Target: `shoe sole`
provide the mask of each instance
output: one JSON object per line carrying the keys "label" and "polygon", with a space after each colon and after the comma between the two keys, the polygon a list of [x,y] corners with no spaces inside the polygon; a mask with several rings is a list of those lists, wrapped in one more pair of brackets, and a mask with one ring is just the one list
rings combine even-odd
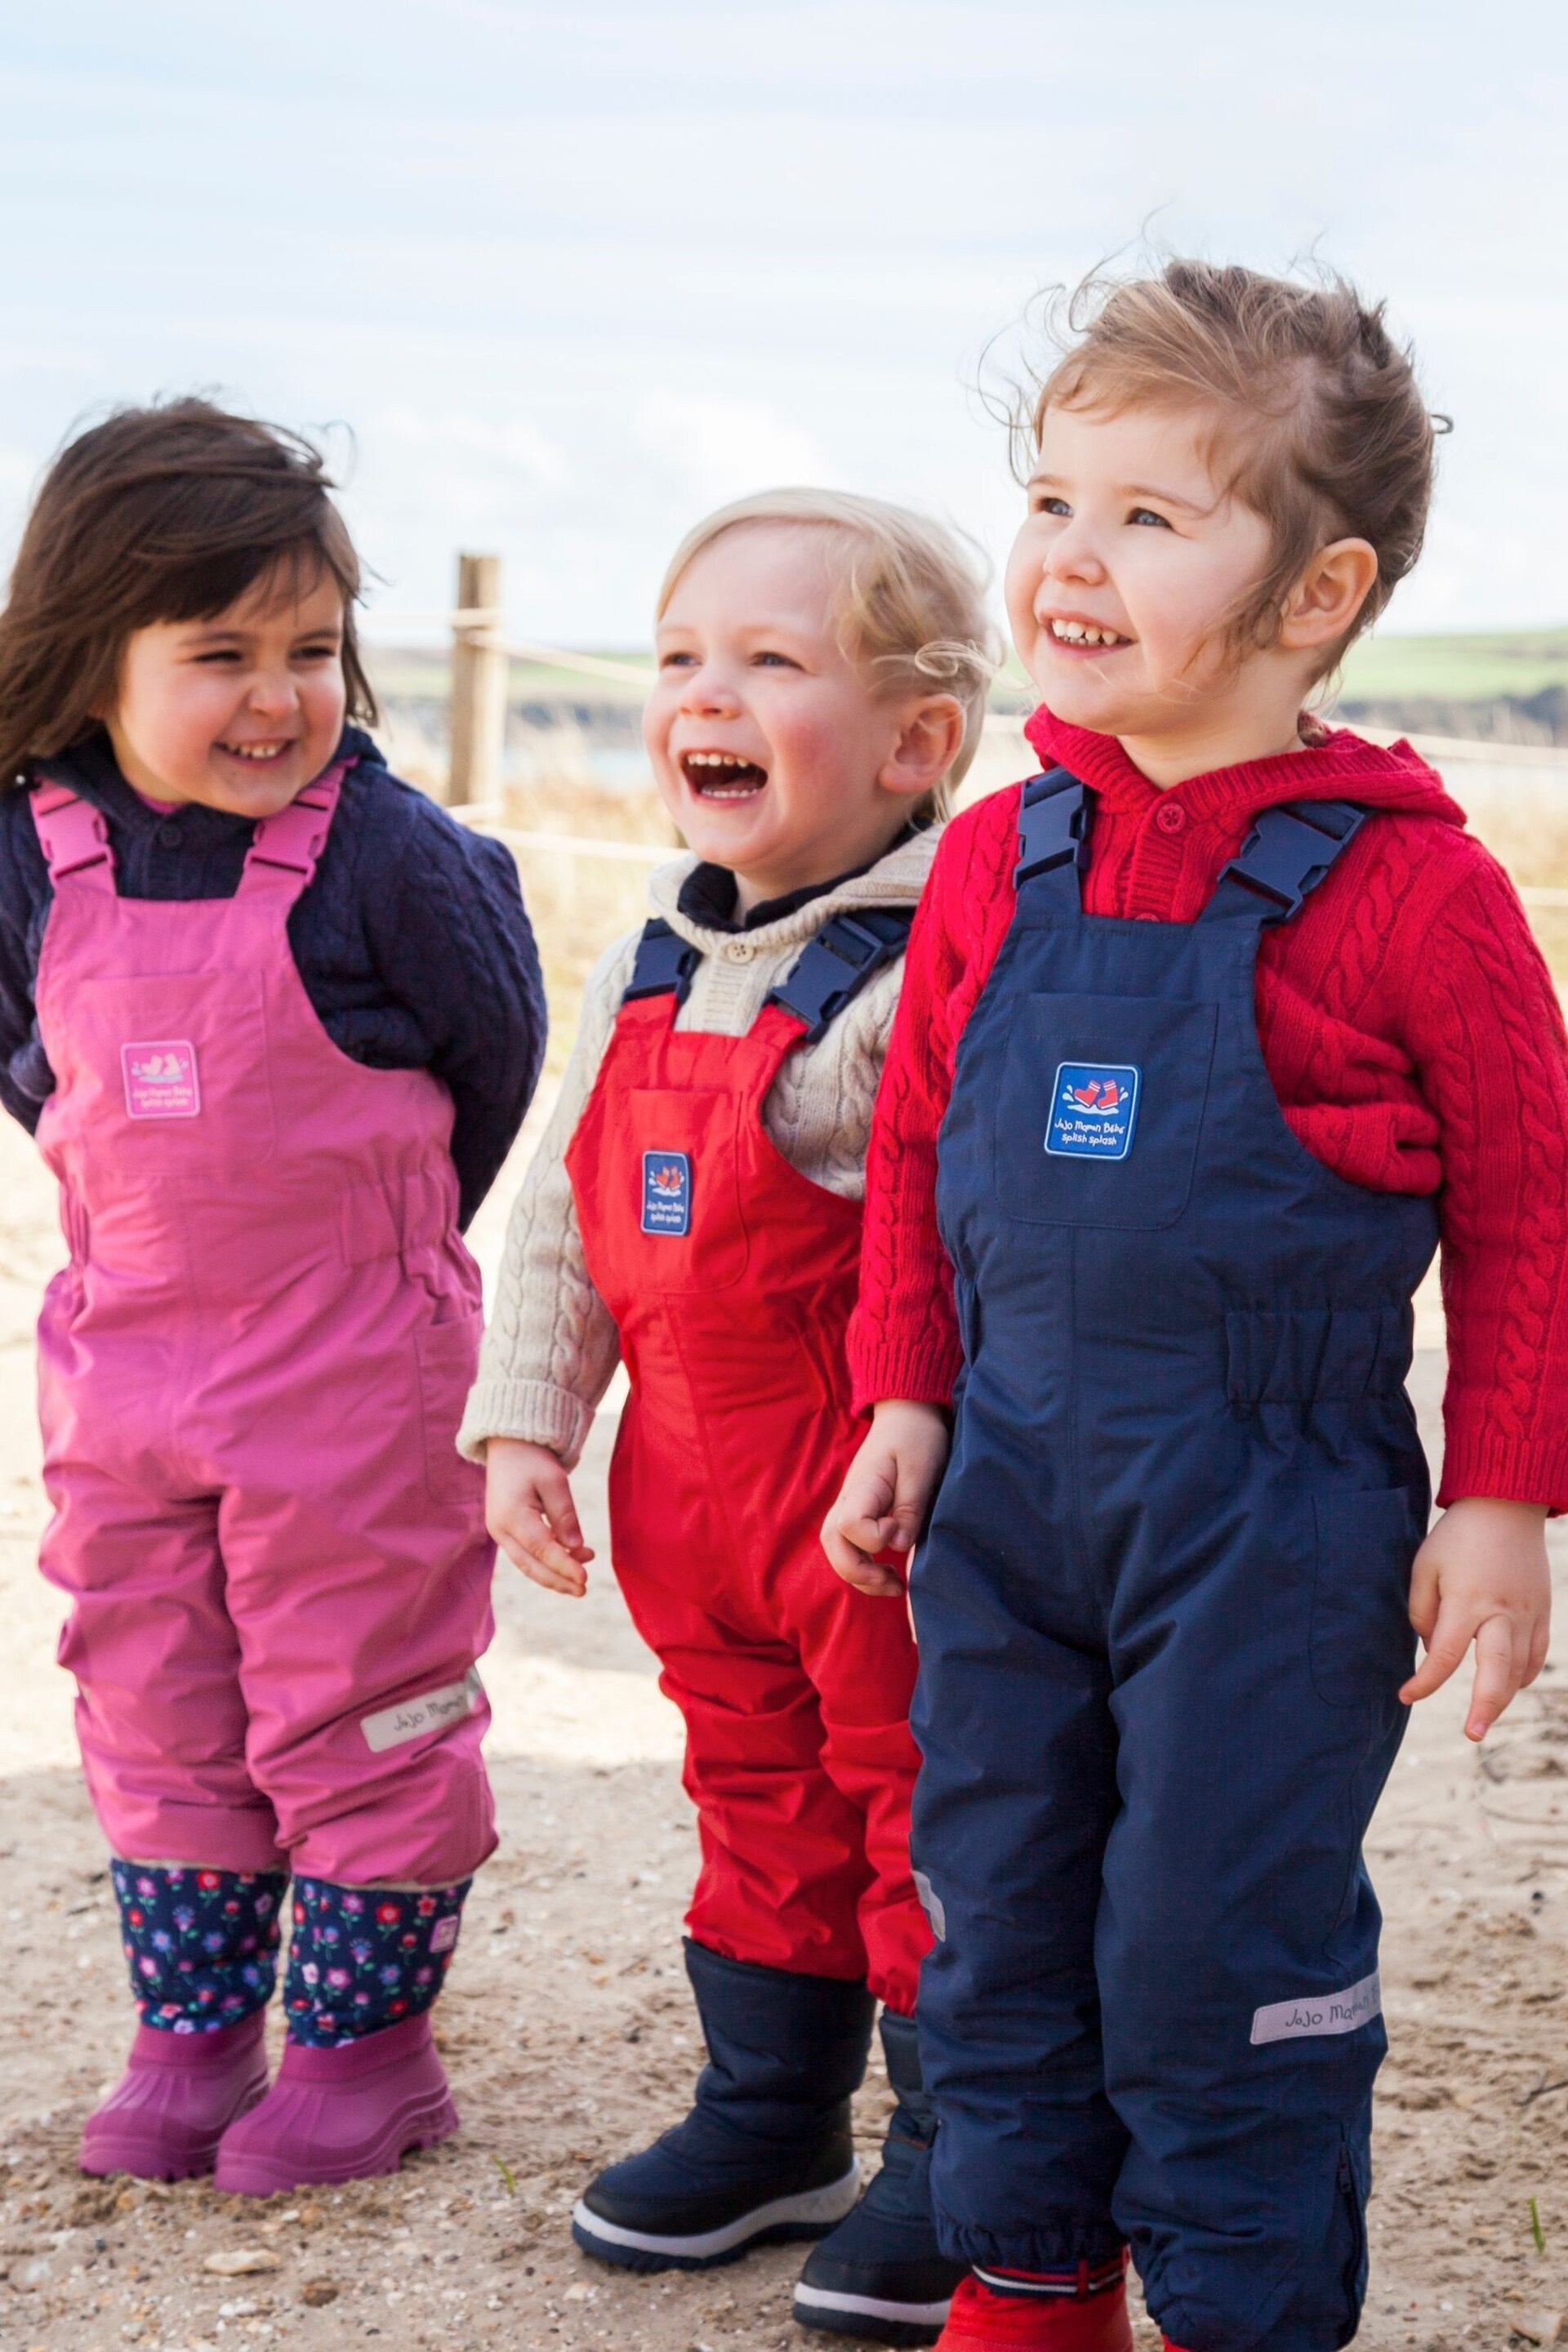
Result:
{"label": "shoe sole", "polygon": [[307,2166],[242,2155],[226,2164],[221,2146],[215,2171],[215,2188],[224,2193],[265,2197],[310,2186],[338,2186],[359,2179],[395,2175],[405,2154],[436,2147],[458,2128],[459,2116],[451,2097],[443,2095],[433,2101],[412,2108],[369,2149],[356,2157]]}
{"label": "shoe sole", "polygon": [[814,2288],[801,2283],[794,2290],[793,2318],[803,2326],[898,2347],[923,2346],[935,2343],[948,2317],[950,2300],[918,2304]]}
{"label": "shoe sole", "polygon": [[616,2265],[646,2273],[668,2269],[699,2270],[730,2263],[755,2245],[813,2239],[826,2235],[853,2210],[858,2196],[859,2168],[857,2159],[838,2180],[818,2189],[772,2200],[715,2231],[679,2236],[637,2231],[606,2221],[579,2200],[571,2219],[574,2242],[588,2253]]}
{"label": "shoe sole", "polygon": [[165,2161],[155,2166],[146,2161],[145,2147],[130,2137],[122,2141],[98,2141],[89,2154],[85,2149],[79,2154],[78,2170],[87,2178],[102,2179],[123,2174],[146,2181],[167,2182],[204,2177],[213,2172],[221,2136],[217,2134],[204,2149],[194,2151],[187,2160],[177,2164]]}

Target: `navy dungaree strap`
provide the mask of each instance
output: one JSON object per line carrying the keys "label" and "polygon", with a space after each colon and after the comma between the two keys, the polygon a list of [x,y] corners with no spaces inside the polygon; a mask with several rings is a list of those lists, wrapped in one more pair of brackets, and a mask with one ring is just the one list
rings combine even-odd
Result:
{"label": "navy dungaree strap", "polygon": [[1288,920],[1296,914],[1307,895],[1318,887],[1366,821],[1367,810],[1342,801],[1282,803],[1262,812],[1237,856],[1226,865],[1202,918],[1207,921],[1247,911],[1258,914],[1258,900],[1264,902],[1260,919],[1268,925]]}
{"label": "navy dungaree strap", "polygon": [[905,953],[913,916],[911,907],[869,908],[833,917],[809,942],[785,978],[769,992],[767,1003],[778,1005],[805,1024],[805,1044],[817,1043],[830,1024],[882,970]]}
{"label": "navy dungaree strap", "polygon": [[[805,1024],[804,1045],[816,1044],[832,1022],[880,971],[905,953],[914,910],[910,907],[869,908],[833,917],[806,945],[787,974],[769,993],[764,1003],[777,1005]],[[670,992],[683,1005],[702,957],[698,948],[681,940],[666,920],[655,918],[646,925],[637,946],[632,976],[622,998],[624,1003]]]}
{"label": "navy dungaree strap", "polygon": [[656,917],[646,924],[637,946],[632,975],[622,998],[623,1004],[664,993],[674,993],[679,1004],[686,1001],[700,955],[698,949],[680,939],[665,919]]}
{"label": "navy dungaree strap", "polygon": [[1079,873],[1088,865],[1088,836],[1091,803],[1087,788],[1060,766],[1027,781],[1023,788],[1018,829],[1018,856],[1015,870],[1015,886],[1019,887],[1038,876],[1068,866]]}

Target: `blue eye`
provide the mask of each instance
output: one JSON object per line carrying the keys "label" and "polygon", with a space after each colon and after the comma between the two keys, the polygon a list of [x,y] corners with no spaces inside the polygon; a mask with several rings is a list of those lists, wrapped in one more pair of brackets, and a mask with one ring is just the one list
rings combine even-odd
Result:
{"label": "blue eye", "polygon": [[1057,496],[1043,496],[1035,502],[1035,511],[1069,520],[1072,510],[1068,502]]}
{"label": "blue eye", "polygon": [[1152,510],[1144,508],[1133,509],[1129,518],[1131,523],[1142,528],[1153,528],[1169,530],[1172,527],[1167,520]]}

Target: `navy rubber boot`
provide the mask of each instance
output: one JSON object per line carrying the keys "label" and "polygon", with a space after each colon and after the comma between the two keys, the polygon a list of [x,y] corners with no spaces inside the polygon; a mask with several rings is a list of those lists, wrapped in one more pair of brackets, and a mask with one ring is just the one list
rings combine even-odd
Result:
{"label": "navy rubber boot", "polygon": [[947,2317],[949,2303],[968,2266],[945,2259],[938,2246],[930,2195],[930,2163],[936,2119],[922,2081],[915,2021],[884,2010],[880,2028],[889,2081],[898,2101],[886,2135],[881,2168],[861,2203],[811,2253],[794,2294],[794,2317],[804,2326],[896,2347],[934,2343]]}
{"label": "navy rubber boot", "polygon": [[820,2237],[844,2219],[856,2203],[859,2179],[850,2131],[850,2100],[863,2075],[875,2003],[865,1985],[733,1961],[688,1939],[685,1957],[709,2054],[689,2115],[649,2148],[601,2172],[589,2185],[573,2213],[573,2238],[589,2254],[639,2272],[703,2269],[731,2262],[755,2243]]}

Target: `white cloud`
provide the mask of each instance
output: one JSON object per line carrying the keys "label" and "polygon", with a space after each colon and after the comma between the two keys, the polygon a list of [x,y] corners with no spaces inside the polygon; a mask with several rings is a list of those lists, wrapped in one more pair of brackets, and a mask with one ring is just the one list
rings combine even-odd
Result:
{"label": "white cloud", "polygon": [[492,422],[477,415],[451,410],[432,414],[405,405],[377,410],[365,423],[364,439],[376,449],[380,463],[390,455],[399,463],[462,462],[477,458],[489,469],[552,489],[569,480],[570,469],[564,452],[532,424],[518,416]]}
{"label": "white cloud", "polygon": [[699,503],[712,507],[753,490],[786,483],[826,485],[837,479],[832,464],[813,434],[766,404],[737,399],[658,392],[642,399],[635,412],[634,431],[641,446],[665,464],[679,469]]}
{"label": "white cloud", "polygon": [[391,611],[439,606],[459,544],[500,551],[513,614],[531,633],[612,641],[640,637],[668,549],[703,509],[752,488],[798,478],[858,487],[950,515],[1004,552],[1016,508],[1002,436],[967,397],[988,339],[1014,325],[1035,288],[1129,248],[1145,221],[1167,242],[1275,268],[1314,247],[1382,294],[1415,335],[1433,401],[1454,412],[1427,564],[1395,603],[1396,625],[1498,625],[1564,614],[1568,483],[1557,446],[1568,317],[1559,252],[1567,193],[1568,14],[1521,0],[1478,40],[1473,5],[1426,0],[1420,13],[1319,0],[1310,20],[1242,0],[1104,0],[1097,12],[1043,0],[279,0],[216,11],[200,0],[74,0],[17,17],[0,69],[10,134],[1,149],[0,541],[15,529],[29,482],[72,418],[112,402],[199,384],[288,422],[344,417],[357,431],[347,506]]}

